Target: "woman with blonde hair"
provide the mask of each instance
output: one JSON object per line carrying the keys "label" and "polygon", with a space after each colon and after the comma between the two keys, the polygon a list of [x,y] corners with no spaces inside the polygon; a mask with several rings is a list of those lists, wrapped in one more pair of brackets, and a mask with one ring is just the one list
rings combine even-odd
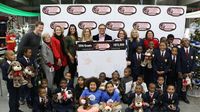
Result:
{"label": "woman with blonde hair", "polygon": [[52,45],[52,49],[54,56],[55,62],[54,66],[55,70],[55,76],[54,81],[57,85],[59,88],[59,84],[62,77],[63,79],[64,71],[64,70],[67,65],[67,59],[65,50],[64,45],[64,29],[60,26],[56,26],[54,29],[53,36],[51,38]]}
{"label": "woman with blonde hair", "polygon": [[85,42],[88,41],[92,41],[92,37],[91,30],[90,28],[84,28],[82,32],[82,34],[81,41]]}
{"label": "woman with blonde hair", "polygon": [[143,46],[143,39],[139,38],[139,31],[137,29],[133,29],[130,34],[130,39],[128,41],[128,48],[127,49],[128,55],[127,59],[128,63],[129,66],[131,63],[132,58],[133,60],[133,54],[137,53],[136,52],[137,47],[139,46]]}

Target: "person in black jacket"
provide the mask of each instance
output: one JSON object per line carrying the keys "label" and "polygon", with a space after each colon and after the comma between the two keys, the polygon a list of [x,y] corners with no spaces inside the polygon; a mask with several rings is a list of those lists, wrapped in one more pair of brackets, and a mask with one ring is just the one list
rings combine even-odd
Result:
{"label": "person in black jacket", "polygon": [[93,40],[96,41],[101,41],[112,40],[112,37],[108,35],[105,33],[106,29],[106,25],[102,24],[101,24],[98,26],[99,34],[93,36]]}
{"label": "person in black jacket", "polygon": [[47,94],[46,88],[40,87],[39,87],[38,91],[38,95],[34,98],[33,107],[33,108],[32,112],[52,112],[52,104],[51,100]]}
{"label": "person in black jacket", "polygon": [[19,110],[19,88],[14,87],[13,84],[13,80],[8,78],[9,70],[9,69],[11,62],[16,60],[16,58],[14,52],[11,50],[7,50],[5,53],[5,58],[6,58],[4,62],[1,64],[1,68],[3,77],[3,80],[6,81],[6,84],[9,95],[9,102],[8,100],[9,106],[9,112],[21,112],[21,110]]}
{"label": "person in black jacket", "polygon": [[54,92],[53,99],[54,99],[53,106],[56,111],[57,112],[74,112],[73,107],[74,107],[73,96],[72,89],[70,88],[68,88],[67,84],[67,80],[65,79],[61,79],[60,83],[60,87],[55,90]]}

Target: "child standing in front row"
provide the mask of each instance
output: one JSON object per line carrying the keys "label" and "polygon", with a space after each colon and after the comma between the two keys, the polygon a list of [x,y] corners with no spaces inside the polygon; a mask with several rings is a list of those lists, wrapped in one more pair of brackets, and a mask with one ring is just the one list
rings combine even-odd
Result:
{"label": "child standing in front row", "polygon": [[122,87],[120,85],[120,75],[118,71],[114,71],[112,74],[112,77],[111,81],[114,85],[114,87],[120,94],[122,91]]}
{"label": "child standing in front row", "polygon": [[70,72],[66,72],[64,75],[64,77],[67,81],[67,85],[69,89],[70,88],[74,89],[73,81],[72,80],[72,76]]}
{"label": "child standing in front row", "polygon": [[106,85],[106,91],[103,92],[101,100],[101,104],[100,108],[103,112],[107,112],[109,108],[111,110],[113,111],[111,112],[117,112],[121,111],[122,107],[120,104],[120,96],[119,92],[116,91],[112,82],[108,82]]}
{"label": "child standing in front row", "polygon": [[48,88],[48,80],[46,79],[42,79],[41,82],[41,86],[43,89],[44,87],[46,91],[49,98],[52,98],[52,92],[50,88]]}
{"label": "child standing in front row", "polygon": [[103,91],[105,90],[105,86],[107,82],[106,80],[106,76],[105,72],[101,72],[99,75],[99,80],[101,84],[100,85],[99,89]]}

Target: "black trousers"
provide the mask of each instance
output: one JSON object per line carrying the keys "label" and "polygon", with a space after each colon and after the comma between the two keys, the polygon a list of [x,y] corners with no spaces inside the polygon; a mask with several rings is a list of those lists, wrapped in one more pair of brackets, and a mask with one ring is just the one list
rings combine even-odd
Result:
{"label": "black trousers", "polygon": [[61,67],[57,70],[55,70],[54,82],[57,86],[58,88],[59,86],[59,84],[61,80],[64,76],[64,73],[65,67],[63,66]]}
{"label": "black trousers", "polygon": [[9,110],[10,108],[9,112],[18,112],[19,108],[20,104],[19,106],[19,101],[20,95],[19,97],[20,88],[17,88],[13,87],[13,83],[9,81],[7,83],[7,87],[9,95],[9,103],[8,101],[9,105]]}
{"label": "black trousers", "polygon": [[74,78],[77,74],[76,75],[77,71],[77,61],[76,59],[74,63],[73,63],[69,60],[68,64],[69,66],[69,71],[72,75],[72,79],[74,79]]}

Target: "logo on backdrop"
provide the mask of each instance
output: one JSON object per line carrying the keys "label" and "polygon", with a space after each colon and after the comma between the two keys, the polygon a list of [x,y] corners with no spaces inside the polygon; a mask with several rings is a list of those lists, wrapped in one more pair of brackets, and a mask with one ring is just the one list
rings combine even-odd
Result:
{"label": "logo on backdrop", "polygon": [[159,7],[151,6],[147,6],[143,8],[143,13],[150,16],[155,16],[160,14],[161,13],[161,9]]}
{"label": "logo on backdrop", "polygon": [[96,28],[97,27],[97,23],[94,21],[80,21],[78,24],[78,26],[80,29],[89,28],[92,30]]}
{"label": "logo on backdrop", "polygon": [[167,9],[167,13],[172,16],[176,17],[180,16],[184,14],[184,9],[180,7],[170,7]]}
{"label": "logo on backdrop", "polygon": [[76,6],[72,5],[74,6],[69,6],[67,7],[67,11],[69,14],[76,15],[80,15],[85,13],[86,12],[86,8],[84,6],[80,5],[74,5]]}
{"label": "logo on backdrop", "polygon": [[159,24],[159,28],[164,31],[168,32],[172,31],[176,29],[176,24],[172,22],[163,22]]}
{"label": "logo on backdrop", "polygon": [[136,7],[132,6],[121,6],[118,8],[118,12],[121,14],[126,15],[132,15],[136,13],[137,11]]}
{"label": "logo on backdrop", "polygon": [[123,29],[125,26],[125,24],[121,21],[109,21],[106,23],[106,27],[111,30],[116,31],[120,30],[118,29]]}
{"label": "logo on backdrop", "polygon": [[61,12],[61,8],[58,6],[47,6],[43,7],[42,11],[44,14],[51,15],[56,15],[60,13]]}
{"label": "logo on backdrop", "polygon": [[93,13],[100,15],[106,15],[110,13],[111,13],[112,10],[110,6],[104,5],[97,5],[92,8]]}
{"label": "logo on backdrop", "polygon": [[66,21],[55,21],[51,23],[50,26],[53,30],[56,26],[60,26],[64,28],[64,29],[68,29],[69,25]]}
{"label": "logo on backdrop", "polygon": [[151,28],[151,24],[148,22],[141,22],[137,21],[139,22],[134,22],[133,24],[133,28],[135,28],[139,30],[140,31],[145,31],[150,29]]}

